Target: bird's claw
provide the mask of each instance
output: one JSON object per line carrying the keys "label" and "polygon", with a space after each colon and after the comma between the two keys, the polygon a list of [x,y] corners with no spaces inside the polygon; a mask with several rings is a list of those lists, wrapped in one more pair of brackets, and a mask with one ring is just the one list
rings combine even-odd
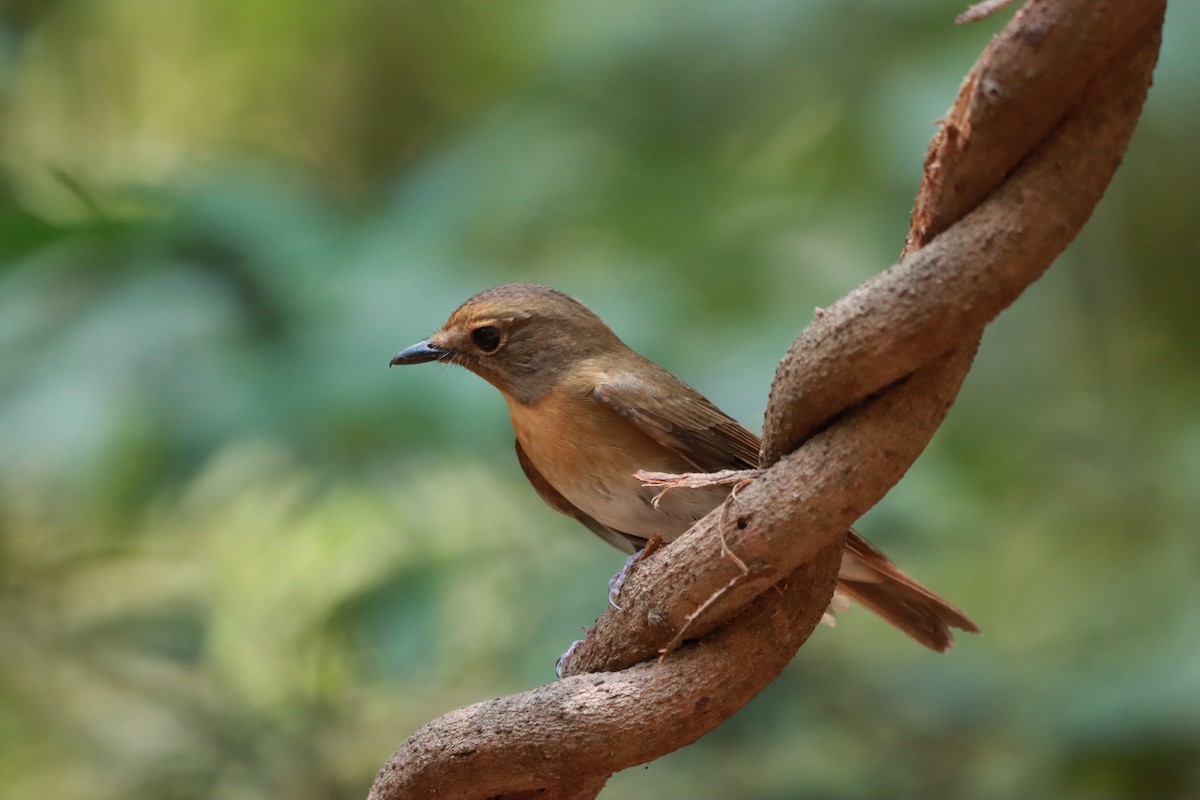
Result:
{"label": "bird's claw", "polygon": [[616,601],[625,582],[635,566],[641,561],[650,556],[664,544],[661,535],[656,534],[646,541],[643,548],[628,557],[621,570],[610,579],[608,601],[610,606],[619,612],[624,610]]}
{"label": "bird's claw", "polygon": [[568,663],[574,652],[583,640],[575,640],[561,656],[556,661],[555,669],[556,677],[561,679]]}
{"label": "bird's claw", "polygon": [[617,599],[624,584],[636,564],[641,560],[642,556],[643,550],[639,551],[629,556],[620,571],[611,577],[608,584],[609,591],[608,596],[608,602],[611,607],[617,611],[625,610],[617,603]]}

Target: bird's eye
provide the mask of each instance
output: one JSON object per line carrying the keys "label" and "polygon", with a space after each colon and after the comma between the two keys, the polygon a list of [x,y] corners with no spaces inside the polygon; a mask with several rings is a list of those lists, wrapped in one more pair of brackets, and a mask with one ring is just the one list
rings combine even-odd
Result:
{"label": "bird's eye", "polygon": [[484,352],[489,353],[493,352],[500,346],[501,336],[500,331],[494,326],[486,325],[474,329],[471,334],[473,341],[478,348]]}

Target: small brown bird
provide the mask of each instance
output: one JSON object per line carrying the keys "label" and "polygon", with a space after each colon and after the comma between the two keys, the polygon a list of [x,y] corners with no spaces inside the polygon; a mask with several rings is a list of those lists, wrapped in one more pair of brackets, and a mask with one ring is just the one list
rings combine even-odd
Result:
{"label": "small brown bird", "polygon": [[[645,486],[633,474],[639,470],[675,473],[757,468],[760,455],[760,439],[670,372],[629,349],[602,320],[574,298],[552,289],[530,284],[510,284],[487,290],[465,301],[432,336],[400,352],[389,362],[395,366],[436,361],[462,365],[498,388],[508,404],[520,465],[540,497],[552,508],[578,520],[598,536],[625,552],[634,553],[656,534],[669,543],[722,502],[731,490],[726,486],[674,491],[653,502],[657,489]],[[976,625],[956,608],[902,572],[877,549],[852,530],[848,532],[837,591],[863,604],[923,645],[942,652],[954,644],[950,626],[976,633]]]}

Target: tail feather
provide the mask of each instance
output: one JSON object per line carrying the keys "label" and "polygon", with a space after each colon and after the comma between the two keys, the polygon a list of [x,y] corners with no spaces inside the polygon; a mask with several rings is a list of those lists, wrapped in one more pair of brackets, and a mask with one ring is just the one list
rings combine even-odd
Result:
{"label": "tail feather", "polygon": [[901,571],[880,551],[856,533],[851,530],[847,537],[842,574],[839,580],[838,591],[859,602],[920,643],[936,651],[944,652],[955,644],[950,627],[977,633],[979,628],[960,610]]}

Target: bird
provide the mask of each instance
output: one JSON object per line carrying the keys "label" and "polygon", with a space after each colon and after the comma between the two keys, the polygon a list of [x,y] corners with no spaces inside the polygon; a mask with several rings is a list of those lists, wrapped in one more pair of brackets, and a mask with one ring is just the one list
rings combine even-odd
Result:
{"label": "bird", "polygon": [[[550,287],[517,282],[485,290],[464,301],[435,333],[393,356],[390,366],[438,362],[462,366],[496,387],[507,403],[519,465],[537,494],[551,508],[577,520],[597,536],[626,553],[636,554],[651,540],[673,541],[729,497],[731,486],[715,485],[663,494],[634,477],[637,471],[675,473],[754,469],[760,467],[760,439],[671,372],[629,348],[601,318],[576,299]],[[852,529],[847,532],[834,600],[855,600],[921,644],[941,653],[954,645],[950,627],[977,633],[979,628],[963,612],[900,570],[878,549]]]}

